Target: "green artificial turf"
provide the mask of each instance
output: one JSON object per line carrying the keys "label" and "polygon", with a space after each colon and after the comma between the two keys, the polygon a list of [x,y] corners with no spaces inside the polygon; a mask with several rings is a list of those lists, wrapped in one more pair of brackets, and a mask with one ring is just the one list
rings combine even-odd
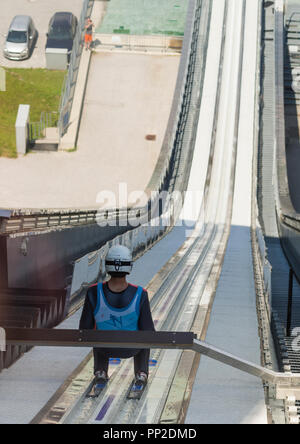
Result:
{"label": "green artificial turf", "polygon": [[97,27],[96,32],[107,34],[119,33],[123,34],[140,35],[168,35],[183,36],[185,27],[186,16],[188,5],[188,0],[111,0],[107,4],[107,10],[102,23]]}

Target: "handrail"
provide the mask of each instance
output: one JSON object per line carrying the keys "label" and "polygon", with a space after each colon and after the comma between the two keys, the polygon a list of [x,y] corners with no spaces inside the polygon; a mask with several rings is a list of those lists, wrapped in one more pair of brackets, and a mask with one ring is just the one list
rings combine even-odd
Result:
{"label": "handrail", "polygon": [[[96,209],[79,210],[65,209],[34,210],[0,210],[0,230],[0,235],[44,229],[56,227],[76,226],[81,225],[94,223],[97,221],[101,221],[119,218],[120,219],[128,218],[129,214],[132,218],[134,214],[142,216],[147,214],[147,207],[134,207],[136,208],[114,209],[110,209],[99,211]],[[4,211],[6,211],[6,215],[4,218],[1,214],[4,214]]]}
{"label": "handrail", "polygon": [[184,98],[184,94],[189,68],[190,68],[189,63],[193,38],[193,34],[197,2],[196,0],[189,0],[186,23],[181,57],[172,105],[161,151],[151,178],[147,186],[147,190],[161,190],[167,173],[175,140],[181,110]]}
{"label": "handrail", "polygon": [[83,47],[82,42],[84,34],[84,28],[86,19],[90,14],[94,4],[94,0],[84,0],[79,20],[75,37],[73,42],[73,46],[69,64],[68,71],[63,84],[61,98],[59,108],[58,126],[60,137],[64,135],[68,128],[70,116],[78,73],[78,69],[81,57]]}

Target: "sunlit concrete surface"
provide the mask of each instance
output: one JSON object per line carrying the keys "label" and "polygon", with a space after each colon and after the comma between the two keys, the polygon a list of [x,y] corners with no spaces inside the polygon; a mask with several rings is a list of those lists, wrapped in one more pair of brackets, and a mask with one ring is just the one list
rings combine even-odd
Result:
{"label": "sunlit concrete surface", "polygon": [[[257,24],[258,1],[248,0],[247,5],[247,16],[245,32],[244,64],[243,77],[239,131],[238,147],[231,231],[220,278],[210,318],[206,342],[246,360],[260,364],[260,340],[258,334],[258,324],[256,308],[256,299],[251,248],[250,228],[251,222],[251,188],[253,133],[254,102],[255,92],[256,46],[255,31]],[[218,424],[267,423],[267,412],[262,381],[258,379],[204,357],[201,357],[199,368],[196,377],[185,423],[192,424]]]}
{"label": "sunlit concrete surface", "polygon": [[[97,207],[96,199],[98,193],[104,190],[113,191],[119,199],[119,183],[126,183],[128,191],[144,190],[150,179],[160,151],[170,112],[178,70],[180,56],[96,53],[92,57],[76,152],[32,153],[17,159],[0,158],[0,208],[32,208]],[[156,135],[155,140],[146,140],[146,135]]]}
{"label": "sunlit concrete surface", "polygon": [[[0,424],[10,424],[29,423],[89,352],[88,348],[44,347],[36,347],[28,352],[8,369],[4,370],[0,373]],[[134,284],[146,287],[153,277],[173,255],[186,239],[186,232],[184,227],[175,227],[171,232],[143,256],[136,261],[128,281]],[[71,329],[78,329],[81,309],[76,314],[62,323],[58,328]]]}

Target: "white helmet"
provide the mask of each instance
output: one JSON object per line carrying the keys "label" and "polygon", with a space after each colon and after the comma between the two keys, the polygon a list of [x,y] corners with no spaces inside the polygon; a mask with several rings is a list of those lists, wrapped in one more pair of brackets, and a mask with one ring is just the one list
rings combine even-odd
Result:
{"label": "white helmet", "polygon": [[126,247],[121,245],[117,245],[110,248],[107,254],[105,261],[106,272],[109,273],[113,272],[118,273],[125,273],[129,274],[131,272],[133,264],[131,251]]}

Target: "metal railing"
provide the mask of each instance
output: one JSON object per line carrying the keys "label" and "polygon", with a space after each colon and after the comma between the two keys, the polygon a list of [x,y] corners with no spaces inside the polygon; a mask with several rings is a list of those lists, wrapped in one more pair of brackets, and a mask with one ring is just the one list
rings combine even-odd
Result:
{"label": "metal railing", "polygon": [[[265,324],[269,323],[271,319],[271,301],[272,297],[271,278],[272,268],[268,260],[267,249],[263,233],[259,219],[259,210],[257,193],[258,171],[258,154],[260,123],[260,111],[259,98],[261,94],[260,84],[261,74],[261,61],[259,57],[257,58],[256,79],[256,101],[257,105],[254,129],[254,151],[253,162],[252,185],[252,213],[251,222],[253,258],[254,262],[254,268],[256,275],[256,285],[258,287],[258,311],[261,316],[262,332],[264,336],[264,328]],[[262,338],[263,347],[267,354],[269,350],[267,338]],[[260,6],[259,13],[258,22],[262,24],[263,5]],[[257,38],[257,54],[260,54],[261,38]],[[260,25],[260,36],[262,31],[262,25]]]}
{"label": "metal railing", "polygon": [[96,47],[101,50],[106,49],[110,50],[115,49],[126,51],[157,51],[165,53],[172,52],[176,52],[180,53],[182,48],[183,37],[162,35],[145,35],[107,34],[94,33],[94,36]]}
{"label": "metal railing", "polygon": [[50,112],[45,112],[45,111],[41,113],[40,120],[39,122],[31,122],[29,123],[28,132],[29,142],[33,142],[36,140],[41,139],[45,137],[45,132],[46,128],[55,127],[57,126],[58,117],[58,113],[54,111]]}
{"label": "metal railing", "polygon": [[162,147],[155,169],[148,185],[148,190],[162,190],[169,176],[170,165],[172,156],[178,146],[179,150],[182,138],[177,137],[183,132],[180,128],[182,120],[186,118],[184,111],[187,107],[186,98],[187,100],[186,90],[189,83],[189,75],[191,75],[195,67],[195,58],[192,49],[196,50],[197,46],[198,36],[195,31],[198,27],[200,21],[202,8],[205,7],[205,2],[200,0],[190,0],[187,15],[181,59],[179,69],[172,106]]}
{"label": "metal railing", "polygon": [[77,31],[73,42],[73,46],[67,75],[64,82],[61,97],[59,109],[59,116],[58,125],[60,137],[64,135],[68,127],[74,94],[75,90],[79,67],[83,46],[84,31],[86,19],[90,16],[93,6],[94,0],[84,0],[80,18],[78,21]]}
{"label": "metal railing", "polygon": [[42,210],[38,211],[34,210],[23,210],[20,212],[17,210],[6,211],[5,215],[1,216],[0,212],[0,235],[15,233],[20,233],[30,231],[41,230],[56,227],[68,227],[91,224],[93,223],[106,221],[108,224],[110,220],[116,221],[125,219],[128,220],[128,217],[143,215],[147,214],[146,207],[133,209],[129,208],[123,209],[110,209],[99,211],[95,209],[87,210]]}

